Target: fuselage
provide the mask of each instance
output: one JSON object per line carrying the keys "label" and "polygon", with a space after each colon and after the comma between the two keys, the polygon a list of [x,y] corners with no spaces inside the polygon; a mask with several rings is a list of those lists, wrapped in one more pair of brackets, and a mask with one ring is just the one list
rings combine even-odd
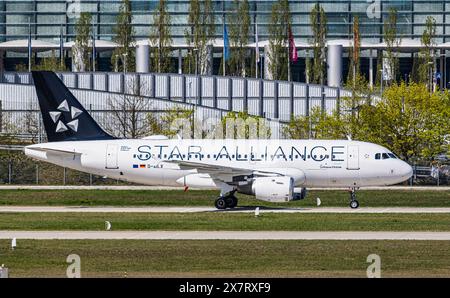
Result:
{"label": "fuselage", "polygon": [[[252,171],[266,171],[289,175],[294,172],[296,187],[346,187],[379,186],[397,184],[409,179],[412,174],[412,168],[384,147],[370,143],[346,140],[244,140],[158,139],[119,139],[115,140],[55,142],[28,146],[25,150],[25,154],[33,158],[77,170],[116,179],[148,185],[181,186],[186,183],[185,177],[198,173],[196,169],[184,169],[178,165],[176,161],[186,161],[198,164],[245,169]],[[211,179],[204,175],[198,181],[193,179],[190,186],[211,188],[215,186]],[[43,147],[54,151],[42,151]],[[66,152],[74,152],[73,156]],[[58,151],[66,153],[60,155]]]}

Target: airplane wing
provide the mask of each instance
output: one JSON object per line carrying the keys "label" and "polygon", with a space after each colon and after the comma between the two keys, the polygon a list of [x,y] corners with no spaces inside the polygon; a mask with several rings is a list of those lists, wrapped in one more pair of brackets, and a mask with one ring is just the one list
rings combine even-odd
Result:
{"label": "airplane wing", "polygon": [[305,178],[303,171],[298,169],[290,168],[267,168],[259,169],[257,168],[253,169],[216,165],[203,163],[199,162],[183,161],[178,161],[164,161],[169,163],[176,164],[183,170],[196,170],[200,174],[208,174],[212,179],[216,179],[220,180],[224,182],[231,182],[226,180],[232,180],[232,177],[241,176],[248,176],[252,175],[253,177],[257,176],[261,177],[276,176],[288,176],[293,178],[297,181],[303,181]]}
{"label": "airplane wing", "polygon": [[253,173],[253,170],[246,169],[242,168],[222,166],[218,165],[214,165],[197,162],[185,161],[164,161],[165,163],[169,163],[176,164],[183,170],[197,170],[198,173],[213,174],[221,174],[244,175],[249,175]]}

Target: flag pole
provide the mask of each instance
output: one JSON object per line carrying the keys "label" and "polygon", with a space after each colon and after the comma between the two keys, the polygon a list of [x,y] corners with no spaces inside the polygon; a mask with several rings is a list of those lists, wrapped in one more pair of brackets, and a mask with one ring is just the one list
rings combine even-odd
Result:
{"label": "flag pole", "polygon": [[64,53],[63,36],[63,24],[61,24],[60,27],[60,62],[61,68],[64,64]]}
{"label": "flag pole", "polygon": [[223,76],[226,76],[226,51],[225,46],[226,48],[225,39],[225,13],[223,16]]}
{"label": "flag pole", "polygon": [[287,41],[288,39],[287,47],[288,57],[287,61],[288,65],[288,81],[291,81],[291,62],[290,64],[291,56],[291,34],[290,36],[291,29],[289,24],[287,32],[288,37]]}
{"label": "flag pole", "polygon": [[96,70],[96,50],[95,33],[95,27],[93,22],[92,24],[92,71],[95,72]]}
{"label": "flag pole", "polygon": [[32,43],[31,36],[31,20],[32,19],[28,18],[29,24],[28,45],[28,71],[31,72],[31,62],[32,56],[32,46],[31,41]]}
{"label": "flag pole", "polygon": [[256,61],[255,66],[255,72],[256,76],[254,77],[258,78],[258,64],[262,62],[260,62],[259,51],[259,46],[258,29],[258,25],[259,24],[255,23],[255,56],[256,54],[255,61]]}

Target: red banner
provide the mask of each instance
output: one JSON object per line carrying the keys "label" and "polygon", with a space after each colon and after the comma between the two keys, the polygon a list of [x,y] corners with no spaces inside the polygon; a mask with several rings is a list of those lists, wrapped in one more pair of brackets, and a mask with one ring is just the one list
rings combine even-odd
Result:
{"label": "red banner", "polygon": [[292,32],[291,27],[289,27],[289,59],[293,62],[297,62],[298,58],[298,56],[296,47],[294,39]]}

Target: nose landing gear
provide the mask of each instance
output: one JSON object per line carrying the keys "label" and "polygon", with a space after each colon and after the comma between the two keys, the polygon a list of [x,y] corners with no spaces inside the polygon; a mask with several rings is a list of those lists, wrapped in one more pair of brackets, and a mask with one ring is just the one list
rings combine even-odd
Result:
{"label": "nose landing gear", "polygon": [[350,208],[355,209],[359,208],[359,203],[356,199],[356,189],[354,188],[352,188],[350,192]]}

